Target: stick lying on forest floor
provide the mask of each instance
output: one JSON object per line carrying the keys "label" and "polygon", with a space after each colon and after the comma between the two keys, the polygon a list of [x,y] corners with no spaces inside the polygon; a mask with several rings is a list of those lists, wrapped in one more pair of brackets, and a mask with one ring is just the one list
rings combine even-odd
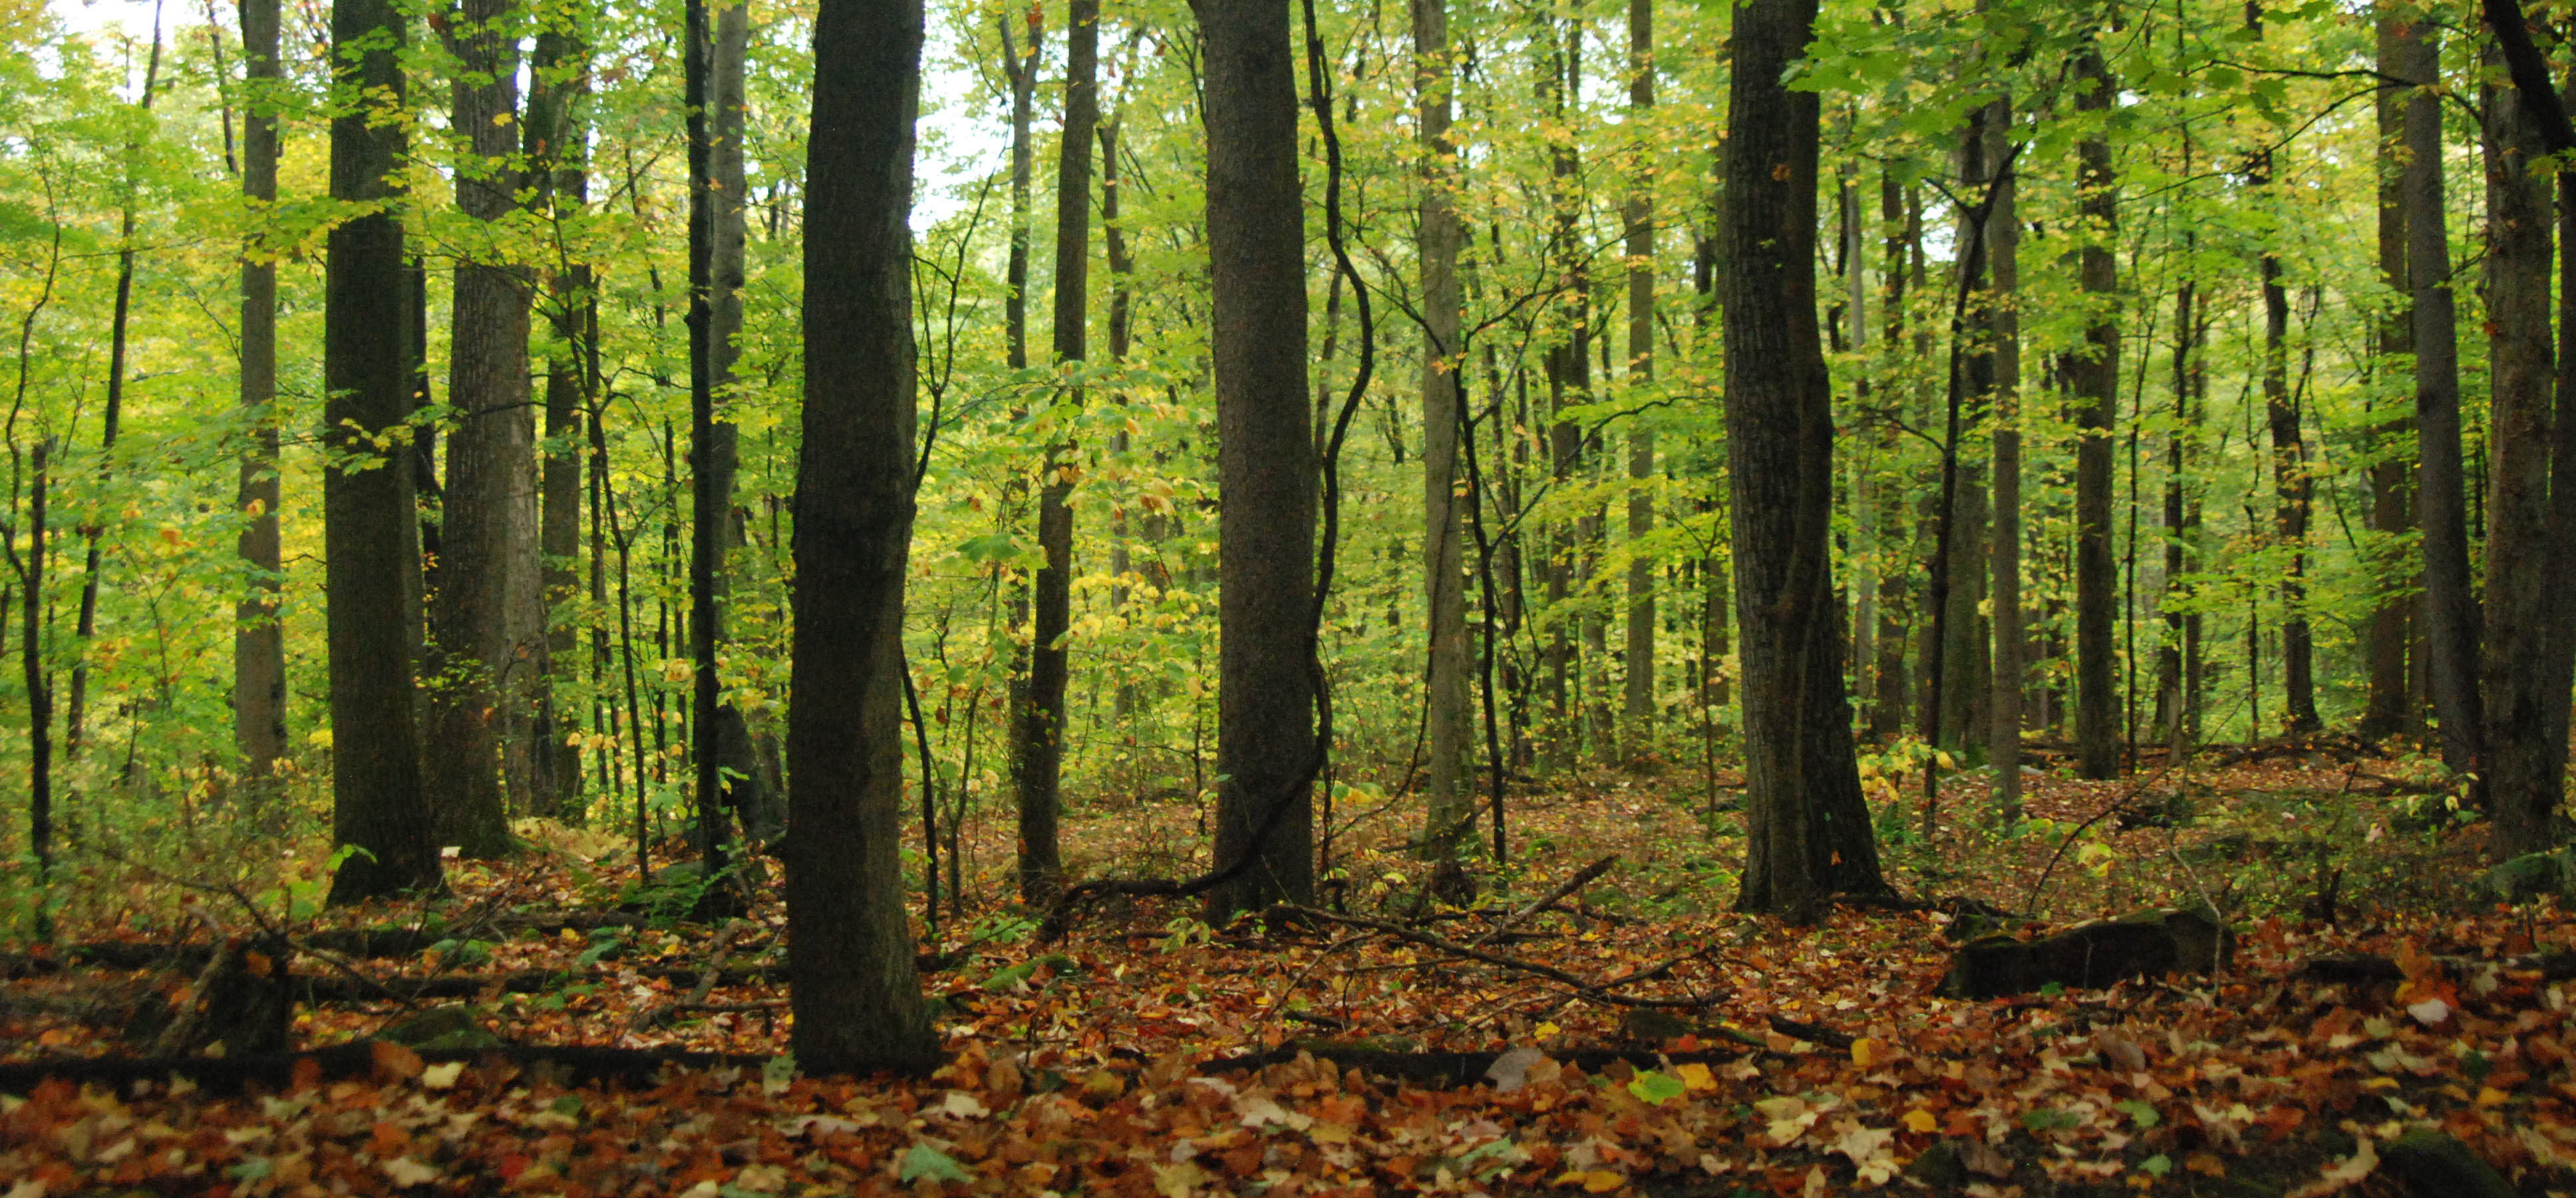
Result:
{"label": "stick lying on forest floor", "polygon": [[1480,948],[1495,941],[1532,916],[1575,893],[1607,872],[1620,859],[1616,853],[1602,857],[1564,881],[1541,898],[1513,911],[1472,942],[1469,947]]}
{"label": "stick lying on forest floor", "polygon": [[708,954],[707,962],[686,998],[677,1003],[658,1006],[639,1013],[630,1023],[627,1029],[628,1034],[656,1026],[679,1009],[704,1004],[722,974],[725,961],[736,939],[757,926],[746,920],[735,919],[727,922],[717,934]]}
{"label": "stick lying on forest floor", "polygon": [[1679,963],[1701,956],[1706,950],[1683,955],[1641,970],[1600,982],[1552,966],[1503,955],[1387,921],[1358,916],[1340,915],[1294,904],[1281,903],[1268,909],[1271,916],[1315,921],[1366,929],[1446,953],[1455,957],[1543,977],[1572,988],[1585,998],[1620,1006],[1699,1010],[1707,1004],[1697,999],[1654,999],[1613,993],[1615,987],[1663,976]]}

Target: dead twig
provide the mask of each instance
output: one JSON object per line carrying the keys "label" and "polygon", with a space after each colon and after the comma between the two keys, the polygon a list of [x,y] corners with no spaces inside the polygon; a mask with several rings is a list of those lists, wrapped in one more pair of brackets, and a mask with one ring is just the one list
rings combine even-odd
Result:
{"label": "dead twig", "polygon": [[1542,897],[1512,912],[1470,943],[1470,947],[1480,948],[1493,942],[1539,912],[1572,895],[1607,872],[1619,859],[1617,854],[1610,854],[1597,860],[1561,883]]}
{"label": "dead twig", "polygon": [[1293,904],[1274,904],[1269,913],[1366,929],[1466,959],[1509,970],[1536,975],[1570,987],[1586,998],[1617,1006],[1698,1009],[1705,1004],[1693,999],[1656,999],[1614,994],[1607,987],[1660,975],[1686,957],[1625,976],[1608,983],[1598,982],[1556,967],[1512,957],[1463,944],[1387,921],[1358,916],[1339,915]]}

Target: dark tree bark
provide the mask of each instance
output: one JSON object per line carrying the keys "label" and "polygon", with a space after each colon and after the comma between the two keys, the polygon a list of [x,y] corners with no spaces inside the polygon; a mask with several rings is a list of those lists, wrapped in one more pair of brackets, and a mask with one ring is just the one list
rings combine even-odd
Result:
{"label": "dark tree bark", "polygon": [[823,0],[818,10],[805,222],[803,311],[805,382],[794,554],[792,675],[787,745],[793,832],[786,844],[793,1046],[801,1067],[815,1073],[928,1068],[940,1054],[923,1005],[904,905],[900,847],[902,809],[901,676],[905,570],[914,511],[915,371],[908,216],[924,22],[921,0]]}
{"label": "dark tree bark", "polygon": [[[278,511],[282,497],[278,467],[279,423],[276,417],[276,269],[266,250],[254,243],[246,251],[241,270],[240,403],[249,425],[248,444],[241,457],[236,503],[243,522],[236,548],[249,581],[246,593],[236,606],[233,691],[235,740],[248,780],[263,788],[278,761],[286,756],[284,634],[277,615],[282,561]],[[242,145],[244,197],[256,207],[276,200],[279,153],[278,89],[283,87],[279,56],[279,0],[243,0],[240,8],[246,80]]]}
{"label": "dark tree bark", "polygon": [[[1914,587],[1910,568],[1885,569],[1899,560],[1905,522],[1903,488],[1884,478],[1877,486],[1875,524],[1880,539],[1877,625],[1871,640],[1876,657],[1872,663],[1867,733],[1881,741],[1897,736],[1904,728],[1909,688],[1906,650]],[[1885,252],[1884,345],[1888,354],[1898,353],[1905,344],[1904,310],[1909,279],[1908,256],[1913,235],[1897,170],[1892,166],[1882,172],[1880,199]],[[1902,434],[1894,420],[1885,425],[1880,452],[1892,455]],[[1904,393],[1895,390],[1880,402],[1901,408]]]}
{"label": "dark tree bark", "polygon": [[[1630,758],[1642,757],[1653,748],[1655,724],[1656,559],[1651,553],[1632,551],[1628,567],[1621,740]],[[1656,230],[1652,191],[1655,176],[1653,150],[1641,144],[1637,175],[1625,210],[1628,295],[1627,370],[1632,388],[1641,390],[1654,379],[1655,270]],[[1625,533],[1633,546],[1651,536],[1654,526],[1655,429],[1645,416],[1631,417],[1628,452],[1629,491]],[[1654,0],[1628,0],[1630,118],[1641,130],[1652,122],[1655,102]]]}
{"label": "dark tree bark", "polygon": [[[684,80],[688,171],[688,299],[691,497],[688,637],[692,664],[689,736],[695,801],[695,836],[705,877],[712,881],[726,865],[730,825],[721,744],[721,682],[717,669],[717,646],[722,636],[718,593],[726,525],[730,524],[733,445],[719,443],[715,393],[718,382],[718,333],[715,310],[718,198],[710,110],[716,99],[712,81],[717,37],[703,0],[687,0],[684,6]],[[715,888],[702,891],[700,915],[712,916],[730,904]]]}
{"label": "dark tree bark", "polygon": [[1997,169],[1986,233],[1990,288],[1986,326],[1991,348],[1992,444],[1991,604],[1992,654],[1987,745],[1995,780],[1991,798],[1998,820],[2016,819],[2021,813],[2020,741],[2024,654],[2021,600],[2021,377],[2018,299],[2018,220],[2016,166],[2011,160],[2011,101],[2007,95],[1991,102],[1984,125],[1985,159]]}
{"label": "dark tree bark", "polygon": [[1816,0],[1753,0],[1737,10],[1724,167],[1728,270],[1723,297],[1731,511],[1746,728],[1748,843],[1739,908],[1812,921],[1833,894],[1884,891],[1866,805],[1862,798],[1842,679],[1842,634],[1830,574],[1833,433],[1830,388],[1819,339],[1814,278],[1819,98],[1784,86],[1780,76],[1813,39]]}
{"label": "dark tree bark", "polygon": [[1421,379],[1424,524],[1422,562],[1428,641],[1425,793],[1428,810],[1420,850],[1428,860],[1453,858],[1473,823],[1474,800],[1470,778],[1470,688],[1465,615],[1462,524],[1456,492],[1463,423],[1459,379],[1467,365],[1460,339],[1462,292],[1457,270],[1463,235],[1455,203],[1457,156],[1452,138],[1453,74],[1446,0],[1414,0],[1412,12],[1418,134],[1424,148],[1418,261],[1424,340],[1424,368]]}
{"label": "dark tree bark", "polygon": [[[1019,888],[1024,901],[1034,904],[1050,901],[1061,886],[1062,867],[1058,833],[1068,662],[1074,521],[1070,501],[1070,442],[1049,445],[1039,495],[1038,530],[1043,562],[1036,574],[1029,678],[1013,728],[1014,775],[1018,782]],[[1087,336],[1092,144],[1098,121],[1097,82],[1098,0],[1073,0],[1069,13],[1063,129],[1058,163],[1055,282],[1052,347],[1059,364],[1080,364],[1087,356]],[[1077,406],[1083,401],[1077,386],[1068,401]]]}
{"label": "dark tree bark", "polygon": [[[2418,605],[2411,599],[2387,595],[2401,579],[2410,591],[2417,571],[2412,566],[2392,571],[2391,564],[2416,560],[2385,544],[2414,526],[2411,479],[2406,456],[2414,441],[2411,414],[2399,406],[2376,422],[2377,445],[2369,472],[2372,500],[2367,517],[2369,527],[2384,539],[2375,558],[2383,596],[2373,609],[2367,631],[2368,694],[2359,732],[2367,740],[2420,731],[2421,710],[2407,681],[2412,615]],[[2404,139],[2405,88],[2389,83],[2378,88],[2375,101],[2377,148],[2377,248],[2380,279],[2396,296],[2375,325],[2375,352],[2383,357],[2413,352],[2412,293],[2408,275],[2406,214],[2401,197],[2402,166],[2399,151]],[[2383,76],[2394,75],[2404,56],[2404,23],[2382,2],[2375,20],[2378,69]]]}
{"label": "dark tree bark", "polygon": [[2495,822],[2494,854],[2500,859],[2551,848],[2559,838],[2554,819],[2562,793],[2566,727],[2551,727],[2554,680],[2549,669],[2558,591],[2566,586],[2557,569],[2551,493],[2553,386],[2550,292],[2553,245],[2551,181],[2532,170],[2545,151],[2529,107],[2513,88],[2488,86],[2483,97],[2487,206],[2486,298],[2490,367],[2488,534],[2485,553],[2483,698],[2485,717],[2485,783]]}
{"label": "dark tree bark", "polygon": [[[530,274],[524,267],[468,258],[454,272],[449,387],[458,422],[448,438],[441,508],[441,564],[430,606],[433,647],[423,668],[437,679],[428,691],[430,720],[425,772],[438,833],[470,858],[490,858],[513,851],[507,812],[530,795],[534,770],[527,721],[543,678],[544,644],[537,529],[535,438],[528,366]],[[514,209],[521,176],[508,157],[519,148],[515,0],[465,0],[448,31],[461,70],[452,99],[454,125],[471,143],[456,172],[457,207],[471,219],[495,222]]]}
{"label": "dark tree bark", "polygon": [[1279,901],[1309,902],[1314,891],[1311,790],[1315,761],[1313,644],[1316,462],[1306,414],[1306,320],[1302,196],[1299,183],[1295,70],[1286,0],[1200,0],[1199,25],[1205,55],[1206,205],[1213,288],[1212,355],[1218,410],[1221,507],[1219,739],[1215,858],[1221,869],[1248,858],[1250,866],[1208,894],[1211,914],[1221,916]]}
{"label": "dark tree bark", "polygon": [[[539,501],[540,585],[546,611],[547,685],[531,723],[535,769],[535,813],[566,819],[581,813],[582,773],[578,748],[566,734],[570,726],[562,696],[575,685],[580,675],[573,623],[552,619],[551,612],[578,594],[582,509],[581,420],[588,403],[582,317],[591,289],[589,264],[576,263],[546,278],[551,339],[542,408],[545,449],[540,466]],[[536,37],[525,133],[532,211],[549,222],[581,209],[587,202],[586,148],[589,16],[585,0],[554,0]]]}
{"label": "dark tree bark", "polygon": [[2118,774],[2120,746],[2114,678],[2114,622],[2117,582],[2111,547],[2112,456],[2120,345],[2113,241],[2117,227],[2117,197],[2107,127],[2115,85],[2098,48],[2088,45],[2076,58],[2077,107],[2091,123],[2078,146],[2079,205],[2087,239],[2081,252],[2080,283],[2091,307],[2084,347],[2069,357],[2065,366],[2079,441],[2076,474],[2077,707],[2075,724],[2079,773],[2089,779],[2108,779]]}
{"label": "dark tree bark", "polygon": [[[1545,362],[1551,420],[1548,433],[1551,484],[1558,492],[1571,488],[1583,467],[1584,436],[1578,424],[1562,415],[1568,407],[1589,402],[1589,276],[1580,240],[1580,150],[1572,132],[1573,98],[1580,93],[1580,41],[1546,17],[1547,57],[1539,94],[1555,115],[1559,126],[1550,139],[1550,202],[1553,214],[1551,250],[1557,272],[1555,304],[1563,309],[1561,341],[1547,348]],[[1550,529],[1545,592],[1550,615],[1546,670],[1551,724],[1540,741],[1554,766],[1569,766],[1578,758],[1582,737],[1576,697],[1579,667],[1574,641],[1581,619],[1565,611],[1577,581],[1577,559],[1591,539],[1581,520]]]}
{"label": "dark tree bark", "polygon": [[[414,390],[407,336],[411,320],[403,228],[395,212],[379,207],[341,223],[327,234],[324,357],[326,447],[332,457],[324,472],[327,631],[333,740],[333,829],[335,844],[352,848],[336,871],[329,899],[336,905],[441,885],[441,870],[422,787],[414,676],[420,564],[412,447],[402,430]],[[390,0],[335,0],[331,15],[333,43],[360,51],[334,55],[335,92],[381,96],[399,111],[405,87],[400,57],[407,30]],[[331,122],[330,194],[340,202],[379,206],[396,198],[396,171],[406,151],[400,123],[371,124],[369,105],[354,105]]]}
{"label": "dark tree bark", "polygon": [[2425,559],[2423,610],[2429,633],[2432,703],[2438,716],[2444,761],[2455,771],[2482,771],[2483,718],[2478,690],[2478,616],[2469,576],[2464,473],[2462,465],[2455,309],[2444,209],[2440,102],[2431,89],[2439,80],[2439,27],[2427,22],[2410,25],[2401,36],[2395,74],[2417,85],[2404,115],[2408,159],[2401,183],[2401,199],[2407,211],[2410,279],[2413,293],[2416,364],[2417,497]]}

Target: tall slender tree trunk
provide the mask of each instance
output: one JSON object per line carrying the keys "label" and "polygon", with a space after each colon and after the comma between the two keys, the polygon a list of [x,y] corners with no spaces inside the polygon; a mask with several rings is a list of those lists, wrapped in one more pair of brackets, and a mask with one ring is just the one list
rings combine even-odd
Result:
{"label": "tall slender tree trunk", "polygon": [[1316,465],[1306,417],[1306,297],[1294,69],[1287,0],[1202,0],[1198,12],[1206,63],[1204,118],[1208,148],[1206,208],[1213,291],[1211,349],[1218,403],[1220,511],[1220,683],[1216,860],[1221,867],[1249,858],[1251,866],[1209,895],[1215,916],[1260,907],[1273,900],[1308,901],[1314,892],[1311,787],[1317,747],[1312,712]]}
{"label": "tall slender tree trunk", "polygon": [[[1583,434],[1579,425],[1563,415],[1568,407],[1588,401],[1588,275],[1579,243],[1580,196],[1576,186],[1581,164],[1569,122],[1579,69],[1575,47],[1551,17],[1546,18],[1547,57],[1540,98],[1554,110],[1560,131],[1551,141],[1550,204],[1554,214],[1550,252],[1554,258],[1561,341],[1547,348],[1545,361],[1551,421],[1549,431],[1551,491],[1569,490],[1582,467]],[[1562,768],[1577,760],[1582,740],[1575,693],[1577,665],[1573,626],[1580,621],[1565,609],[1572,596],[1583,535],[1578,521],[1562,521],[1550,531],[1545,590],[1549,617],[1546,671],[1551,725],[1541,741],[1552,765]]]}
{"label": "tall slender tree trunk", "polygon": [[[2322,727],[2315,705],[2313,636],[2306,608],[2307,534],[2312,512],[2314,484],[2307,471],[2301,416],[2290,394],[2286,343],[2290,311],[2280,256],[2268,243],[2260,253],[2258,269],[2265,313],[2263,387],[2275,487],[2274,535],[2290,556],[2279,590],[2282,604],[2281,638],[2286,732],[2294,736],[2312,734]],[[2247,184],[2260,195],[2270,191],[2275,152],[2267,148],[2255,154],[2248,164]],[[2247,30],[2258,40],[2263,34],[2259,0],[2249,0],[2246,9]]]}
{"label": "tall slender tree trunk", "polygon": [[2417,492],[2425,562],[2423,610],[2429,631],[2433,706],[2439,718],[2444,761],[2455,771],[2482,772],[2482,712],[2477,686],[2479,633],[2469,574],[2464,473],[2462,466],[2455,308],[2446,228],[2439,98],[2432,92],[2439,75],[2439,28],[2428,21],[2408,26],[2400,38],[2397,75],[2416,85],[2404,116],[2408,159],[2400,187],[2408,217],[2410,281],[2414,297],[2415,410],[2418,445]]}
{"label": "tall slender tree trunk", "polygon": [[801,1067],[815,1073],[928,1069],[940,1053],[922,1001],[905,908],[900,856],[902,807],[902,612],[914,504],[916,375],[908,218],[925,12],[919,0],[822,0],[815,21],[815,71],[805,214],[803,327],[804,389],[796,530],[788,758],[793,835],[785,841],[792,1045]]}
{"label": "tall slender tree trunk", "polygon": [[[249,425],[248,444],[241,458],[236,504],[244,522],[236,544],[249,585],[236,607],[233,686],[235,743],[252,784],[265,788],[278,761],[286,757],[284,635],[278,612],[282,565],[279,511],[282,495],[278,466],[279,424],[274,408],[277,390],[276,268],[269,252],[255,242],[247,248],[241,267],[240,403]],[[244,197],[255,208],[275,203],[279,160],[280,0],[243,0],[240,8],[246,80],[242,144]],[[265,816],[271,798],[263,789],[256,800]]]}
{"label": "tall slender tree trunk", "polygon": [[[1630,758],[1643,758],[1654,746],[1656,675],[1656,556],[1634,548],[1652,536],[1655,520],[1655,428],[1642,413],[1630,418],[1628,469],[1631,489],[1627,502],[1626,533],[1632,547],[1628,566],[1622,716],[1625,732],[1621,739]],[[1655,173],[1652,143],[1643,140],[1625,216],[1628,287],[1627,371],[1632,391],[1643,391],[1654,379],[1655,286],[1657,241],[1653,195]],[[1629,111],[1641,139],[1653,119],[1655,96],[1654,0],[1628,0],[1630,64]]]}
{"label": "tall slender tree trunk", "polygon": [[2556,560],[2551,489],[2554,368],[2551,337],[2552,184],[2533,167],[2546,154],[2532,112],[2514,87],[2489,85],[2483,95],[2488,237],[2485,271],[2490,370],[2488,533],[2485,552],[2483,699],[2486,722],[2484,780],[2495,823],[2494,853],[2499,859],[2545,850],[2557,844],[2567,731],[2563,722],[2552,728],[2551,709],[2564,704],[2565,681],[2549,671],[2558,594],[2567,585]]}
{"label": "tall slender tree trunk", "polygon": [[344,457],[324,468],[327,629],[333,741],[333,832],[335,844],[354,847],[335,873],[329,899],[335,905],[441,885],[441,869],[422,787],[413,659],[420,563],[412,449],[399,435],[414,391],[407,337],[410,319],[403,226],[384,202],[397,197],[397,170],[407,150],[401,122],[371,120],[378,103],[403,112],[405,23],[391,0],[333,0],[334,91],[355,101],[331,123],[330,192],[335,201],[373,206],[327,234],[324,363],[326,442]]}
{"label": "tall slender tree trunk", "polygon": [[2007,94],[1991,102],[1984,126],[1986,159],[1997,173],[1985,236],[1990,266],[1986,330],[1990,339],[1993,422],[1992,442],[1991,607],[1992,647],[1987,751],[1995,780],[1991,799],[1998,819],[2016,819],[2021,813],[2020,740],[2022,706],[2024,639],[2021,591],[2022,521],[2021,505],[2020,350],[2018,299],[2018,224],[2016,160],[2012,156],[2012,102]]}
{"label": "tall slender tree trunk", "polygon": [[[1914,586],[1910,567],[1882,572],[1878,580],[1878,623],[1872,639],[1875,657],[1870,673],[1873,688],[1869,695],[1868,735],[1883,741],[1899,734],[1905,725],[1909,687],[1906,652]],[[1880,200],[1885,252],[1882,354],[1892,358],[1906,347],[1905,310],[1909,280],[1908,253],[1916,229],[1909,220],[1898,171],[1892,166],[1882,172]],[[1904,488],[1884,478],[1876,486],[1878,507],[1873,519],[1880,541],[1879,563],[1898,562],[1905,523]],[[1893,460],[1902,441],[1897,421],[1888,421],[1877,453]],[[1879,401],[1902,413],[1907,395],[1898,382]]]}
{"label": "tall slender tree trunk", "polygon": [[[551,338],[543,399],[543,449],[539,485],[540,587],[546,614],[546,685],[531,723],[537,814],[573,819],[582,813],[582,770],[567,699],[581,678],[574,624],[553,614],[580,592],[579,558],[582,529],[582,415],[589,402],[584,319],[591,290],[590,264],[577,261],[547,275],[545,282]],[[587,206],[588,0],[553,0],[535,40],[524,147],[528,163],[531,211],[543,222],[556,223]]]}
{"label": "tall slender tree trunk", "polygon": [[[121,205],[118,265],[111,319],[109,367],[101,418],[100,479],[106,482],[113,470],[112,455],[119,437],[130,346],[133,282],[138,253],[134,244],[139,160],[145,146],[139,141],[128,146],[124,168],[125,195]],[[96,635],[96,619],[102,569],[101,532],[94,528],[85,532],[86,553],[78,608],[63,745],[66,761],[77,761],[86,738],[89,647]],[[161,8],[156,1],[147,68],[136,107],[148,129],[158,86],[162,53]]]}
{"label": "tall slender tree trunk", "polygon": [[2120,748],[2114,675],[2114,609],[2117,582],[2111,543],[2112,455],[2120,343],[2116,289],[2117,193],[2106,126],[2116,88],[2098,46],[2088,45],[2076,56],[2077,107],[2089,124],[2078,145],[2079,212],[2085,227],[2079,281],[2090,308],[2084,345],[2066,363],[2079,443],[2076,476],[2077,703],[2076,728],[2078,767],[2084,778],[2105,779],[2117,775]]}
{"label": "tall slender tree trunk", "polygon": [[1463,234],[1455,206],[1456,152],[1450,136],[1453,108],[1453,76],[1445,0],[1414,0],[1412,9],[1417,119],[1424,154],[1418,262],[1425,344],[1422,380],[1424,536],[1422,558],[1428,641],[1426,825],[1420,848],[1426,858],[1449,861],[1470,838],[1476,803],[1470,776],[1470,699],[1458,482],[1463,418],[1460,379],[1468,364],[1460,340],[1462,294],[1457,265]]}
{"label": "tall slender tree trunk", "polygon": [[[1014,772],[1018,781],[1019,887],[1023,900],[1034,904],[1051,900],[1061,883],[1058,829],[1068,658],[1065,641],[1070,625],[1073,526],[1069,457],[1074,446],[1059,441],[1049,446],[1040,489],[1038,530],[1043,562],[1036,574],[1030,674],[1023,705],[1014,724]],[[1092,144],[1098,116],[1097,92],[1098,0],[1072,0],[1068,17],[1064,121],[1058,167],[1053,351],[1059,365],[1081,363],[1087,356],[1088,283]],[[1082,396],[1076,387],[1069,402],[1079,406]]]}
{"label": "tall slender tree trunk", "polygon": [[[2412,591],[2414,556],[2397,551],[2396,538],[2414,527],[2411,480],[2405,457],[2414,440],[2411,416],[2400,404],[2375,422],[2376,444],[2369,472],[2372,500],[2366,520],[2379,539],[2374,559],[2381,597],[2372,610],[2367,634],[2368,696],[2359,731],[2367,740],[2420,730],[2420,708],[2409,685],[2408,662],[2414,601],[2391,595],[2403,580]],[[2407,221],[2401,192],[2406,89],[2385,83],[2376,94],[2377,246],[2380,280],[2396,296],[2374,325],[2375,351],[2385,372],[2388,357],[2413,352],[2412,292],[2408,274]],[[2378,69],[2383,77],[2391,77],[2403,63],[2405,25],[2385,0],[2381,0],[2375,17]],[[2393,388],[2384,381],[2374,392],[2386,396]]]}
{"label": "tall slender tree trunk", "polygon": [[1724,163],[1728,271],[1723,299],[1729,469],[1737,607],[1742,634],[1749,834],[1739,907],[1811,922],[1836,893],[1883,891],[1869,815],[1861,794],[1842,678],[1842,633],[1830,573],[1832,423],[1830,386],[1819,339],[1814,274],[1819,107],[1816,93],[1789,90],[1780,78],[1813,39],[1816,0],[1752,0],[1737,10]]}

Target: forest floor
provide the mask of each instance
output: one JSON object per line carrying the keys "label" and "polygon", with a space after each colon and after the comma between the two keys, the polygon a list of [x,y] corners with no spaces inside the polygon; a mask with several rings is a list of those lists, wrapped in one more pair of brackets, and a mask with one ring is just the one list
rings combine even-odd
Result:
{"label": "forest floor", "polygon": [[[2527,1194],[2576,1190],[2576,1080],[2559,952],[2576,949],[2576,913],[2472,898],[2483,833],[2452,818],[2403,761],[2278,751],[2232,765],[2214,748],[2188,771],[2085,784],[2058,772],[2026,774],[2027,820],[2010,835],[1989,829],[1982,776],[1953,777],[1927,841],[1917,777],[1870,779],[1888,877],[1923,909],[1845,907],[1811,930],[1728,913],[1742,841],[1701,774],[1603,774],[1511,801],[1511,867],[1480,866],[1481,900],[1430,905],[1391,816],[1363,819],[1334,837],[1328,923],[1203,925],[1193,905],[1147,902],[1092,911],[1063,942],[1041,945],[990,867],[924,948],[950,1062],[929,1079],[802,1078],[784,1060],[783,914],[773,880],[740,926],[524,914],[604,911],[635,892],[631,848],[608,833],[532,826],[535,853],[504,863],[452,863],[453,894],[434,904],[304,913],[327,861],[306,845],[239,885],[209,860],[197,890],[173,884],[180,868],[94,867],[50,950],[11,946],[1,1007],[0,1198],[74,1194],[1040,1194],[1622,1193],[1648,1195],[1812,1195],[1870,1190],[1986,1194],[2405,1194],[2397,1138],[2428,1127],[2449,1134]],[[247,928],[253,907],[308,945],[322,928],[427,928],[395,957],[297,952],[291,970],[333,996],[296,1006],[293,1066],[113,1071],[102,1060],[147,1054],[135,1006],[186,998],[196,969],[75,967],[73,943],[132,966],[101,943],[159,943],[207,922]],[[1940,982],[1978,904],[2029,931],[2160,905],[2216,906],[2238,932],[2228,969],[1975,1001],[1944,997]],[[1074,813],[1067,855],[1078,874],[1190,870],[1194,808],[1106,803]],[[653,1074],[540,1050],[570,1045],[701,1053]],[[357,1043],[445,1003],[450,1039]],[[1612,854],[1617,860],[1565,902],[1514,921],[1517,910]],[[2321,974],[2313,961],[2372,953],[2394,968]],[[977,858],[1006,865],[1009,842],[985,836]]]}

